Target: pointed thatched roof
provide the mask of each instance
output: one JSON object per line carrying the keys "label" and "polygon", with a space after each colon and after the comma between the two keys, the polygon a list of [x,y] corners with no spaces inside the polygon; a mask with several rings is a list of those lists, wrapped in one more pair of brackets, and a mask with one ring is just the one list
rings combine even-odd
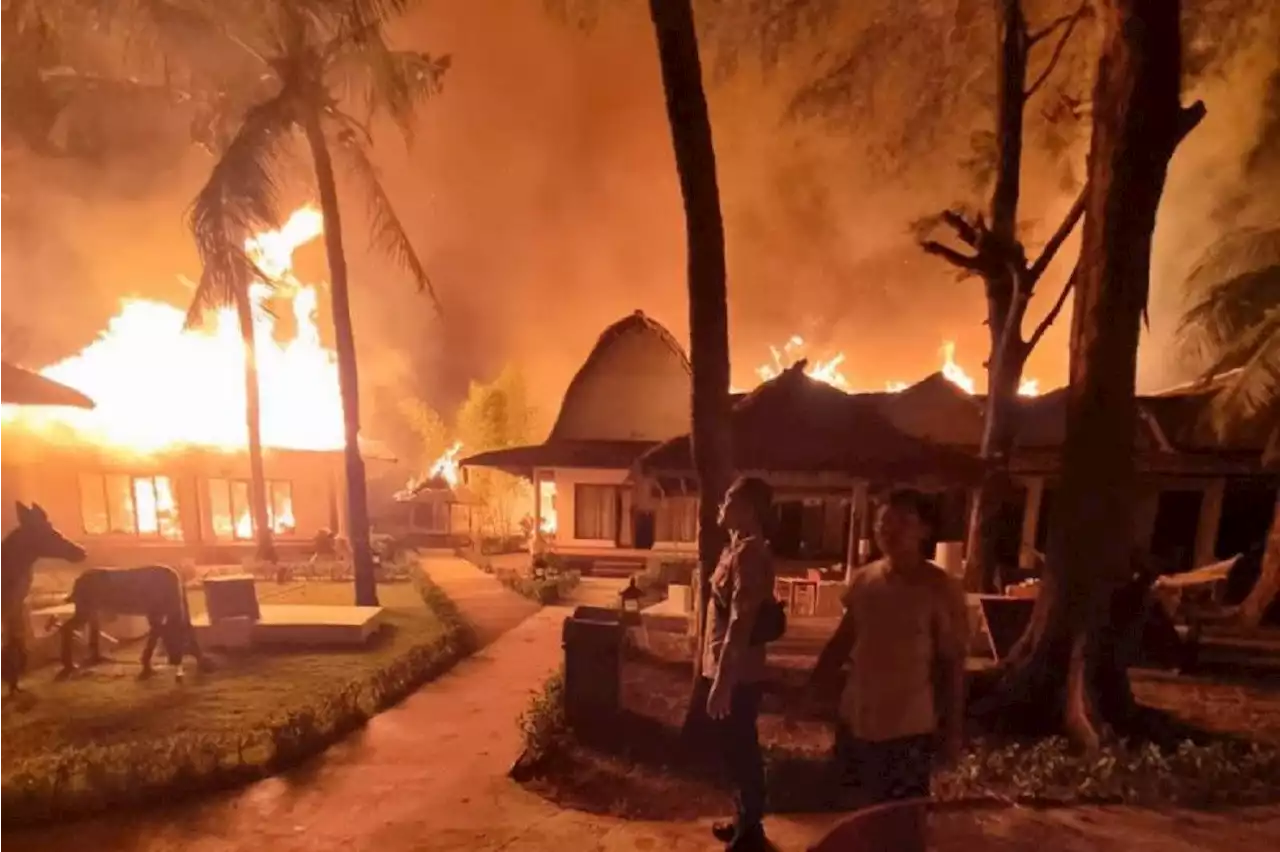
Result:
{"label": "pointed thatched roof", "polygon": [[[736,470],[801,473],[844,473],[863,478],[892,481],[932,480],[941,482],[970,481],[979,476],[982,467],[970,454],[926,441],[901,431],[877,410],[876,401],[848,393],[804,375],[802,361],[752,391],[734,406],[732,416],[733,464]],[[637,468],[645,474],[682,473],[693,469],[689,435],[665,441],[639,458]]]}
{"label": "pointed thatched roof", "polygon": [[549,441],[659,441],[684,432],[689,428],[690,366],[684,350],[666,328],[639,310],[606,329],[569,385]]}
{"label": "pointed thatched roof", "polygon": [[3,361],[0,365],[0,393],[3,403],[10,404],[41,406],[62,406],[92,409],[96,404],[88,397],[74,389],[36,373]]}

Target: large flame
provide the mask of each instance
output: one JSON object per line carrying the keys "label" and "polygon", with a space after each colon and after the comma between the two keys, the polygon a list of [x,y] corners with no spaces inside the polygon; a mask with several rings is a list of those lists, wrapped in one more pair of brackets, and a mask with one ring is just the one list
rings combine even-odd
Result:
{"label": "large flame", "polygon": [[553,538],[558,528],[558,516],[556,502],[557,487],[555,481],[540,480],[539,485],[540,515],[541,513],[540,534]]}
{"label": "large flame", "polygon": [[[756,372],[762,381],[769,381],[801,359],[805,344],[803,338],[794,334],[782,347],[770,346],[771,361],[757,368]],[[843,352],[825,360],[808,360],[804,372],[809,377],[846,391],[852,391],[850,383],[840,369],[845,360]],[[955,360],[955,342],[944,341],[940,351],[942,356],[940,371],[945,378],[969,394],[976,394],[976,381]],[[1018,393],[1024,396],[1036,396],[1040,393],[1038,380],[1033,378],[1023,378],[1020,383]],[[910,386],[908,382],[893,380],[885,383],[884,389],[889,392],[901,392]]]}
{"label": "large flame", "polygon": [[460,474],[458,457],[463,445],[461,441],[455,441],[433,464],[428,472],[427,480],[439,478],[447,482],[450,488],[456,488],[460,480]]}
{"label": "large flame", "polygon": [[[41,434],[101,445],[121,451],[149,454],[191,444],[233,451],[246,447],[244,350],[234,308],[222,308],[205,328],[184,331],[185,312],[181,307],[152,300],[127,299],[96,340],[79,353],[42,370],[42,374],[84,392],[97,403],[93,410],[4,406],[4,423]],[[317,290],[298,281],[292,272],[293,251],[322,234],[324,220],[316,208],[305,207],[295,212],[280,230],[257,234],[245,247],[261,270],[274,279],[272,288],[259,281],[250,288],[261,394],[261,426],[264,446],[310,450],[330,450],[343,446],[343,423],[336,362],[332,351],[322,347],[316,322]],[[297,329],[294,339],[281,343],[274,338],[275,319],[263,306],[268,296],[290,298]]]}

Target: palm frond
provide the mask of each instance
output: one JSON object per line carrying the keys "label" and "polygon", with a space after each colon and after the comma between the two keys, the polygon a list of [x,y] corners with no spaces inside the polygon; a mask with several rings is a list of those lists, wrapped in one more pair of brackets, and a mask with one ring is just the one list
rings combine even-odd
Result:
{"label": "palm frond", "polygon": [[272,98],[253,107],[247,112],[239,129],[214,166],[208,180],[197,196],[190,211],[189,222],[202,263],[202,274],[187,317],[188,325],[197,323],[205,309],[229,304],[257,278],[269,285],[271,279],[260,271],[246,253],[245,244],[248,237],[257,230],[278,226],[278,185],[275,171],[296,123],[295,97],[287,88]]}
{"label": "palm frond", "polygon": [[414,110],[424,100],[439,93],[451,62],[449,55],[439,56],[424,52],[391,49],[380,31],[371,31],[362,38],[337,45],[330,67],[345,95],[357,104],[369,120],[383,111],[395,121],[408,143],[412,143]]}
{"label": "palm frond", "polygon": [[362,142],[367,136],[360,125],[353,127],[344,126],[351,122],[346,121],[338,133],[335,146],[340,157],[366,196],[370,226],[370,241],[399,265],[410,272],[420,292],[425,291],[429,296],[438,315],[443,315],[443,308],[433,284],[406,231],[382,185],[377,169],[369,158]]}
{"label": "palm frond", "polygon": [[1228,433],[1233,426],[1242,422],[1250,422],[1267,412],[1277,409],[1277,402],[1280,398],[1280,305],[1269,311],[1233,345],[1225,349],[1211,365],[1212,372],[1218,375],[1228,373],[1225,382],[1215,396],[1211,410],[1216,431],[1220,434]]}
{"label": "palm frond", "polygon": [[[1239,341],[1272,309],[1280,306],[1280,262],[1273,265],[1252,268],[1205,286],[1199,299],[1184,315],[1178,331],[1180,342],[1187,353],[1201,360],[1217,360],[1222,352],[1229,349],[1238,349]],[[1249,356],[1245,355],[1236,357],[1241,361]]]}

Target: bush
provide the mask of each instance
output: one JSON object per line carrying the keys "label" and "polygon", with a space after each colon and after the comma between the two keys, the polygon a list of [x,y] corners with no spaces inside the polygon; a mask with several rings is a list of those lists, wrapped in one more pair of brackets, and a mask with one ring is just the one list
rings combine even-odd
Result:
{"label": "bush", "polygon": [[3,778],[2,805],[6,828],[74,818],[109,809],[160,802],[241,784],[282,770],[316,754],[366,722],[373,714],[394,704],[465,656],[474,646],[473,634],[452,602],[421,572],[414,572],[414,581],[423,600],[444,629],[433,641],[412,645],[378,668],[278,713],[263,726],[234,733],[211,734],[191,731],[100,746],[68,748],[9,761]]}
{"label": "bush", "polygon": [[974,741],[957,766],[936,775],[935,792],[939,798],[952,800],[993,797],[1031,804],[1095,802],[1198,807],[1232,804],[1239,805],[1273,802],[1280,796],[1280,749],[1268,744],[1219,739],[1200,745],[1186,741],[1172,749],[1163,749],[1152,743],[1115,742],[1093,755],[1080,754],[1064,738],[1048,738],[1025,742]]}
{"label": "bush", "polygon": [[568,599],[574,589],[580,582],[580,574],[576,571],[569,571],[542,579],[527,577],[515,571],[500,569],[494,572],[496,578],[505,586],[522,595],[542,605],[552,605]]}
{"label": "bush", "polygon": [[523,751],[512,771],[518,780],[526,778],[566,747],[570,735],[564,711],[564,674],[562,669],[551,676],[540,691],[534,694],[529,706],[520,716],[518,722],[524,746]]}

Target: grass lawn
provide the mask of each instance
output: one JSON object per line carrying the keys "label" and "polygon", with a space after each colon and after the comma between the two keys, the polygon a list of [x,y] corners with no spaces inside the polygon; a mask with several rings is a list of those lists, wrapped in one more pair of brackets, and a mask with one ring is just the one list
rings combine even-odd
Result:
{"label": "grass lawn", "polygon": [[[158,666],[154,678],[138,681],[140,641],[110,650],[112,661],[80,672],[66,681],[54,681],[57,666],[47,666],[30,674],[23,684],[29,694],[3,702],[3,775],[7,786],[13,769],[33,759],[56,757],[60,753],[140,744],[169,736],[208,742],[241,737],[340,694],[356,689],[414,649],[446,643],[449,627],[428,607],[414,582],[381,585],[380,600],[387,609],[386,626],[364,650],[256,651],[211,654],[217,670],[201,674],[187,661],[187,682],[178,685],[167,665]],[[350,583],[313,582],[285,584],[259,583],[259,600],[264,603],[350,604],[353,595]],[[201,612],[206,608],[201,591],[189,590],[192,611]],[[374,696],[360,696],[360,706],[373,703]],[[164,655],[157,651],[156,662],[164,662]]]}

